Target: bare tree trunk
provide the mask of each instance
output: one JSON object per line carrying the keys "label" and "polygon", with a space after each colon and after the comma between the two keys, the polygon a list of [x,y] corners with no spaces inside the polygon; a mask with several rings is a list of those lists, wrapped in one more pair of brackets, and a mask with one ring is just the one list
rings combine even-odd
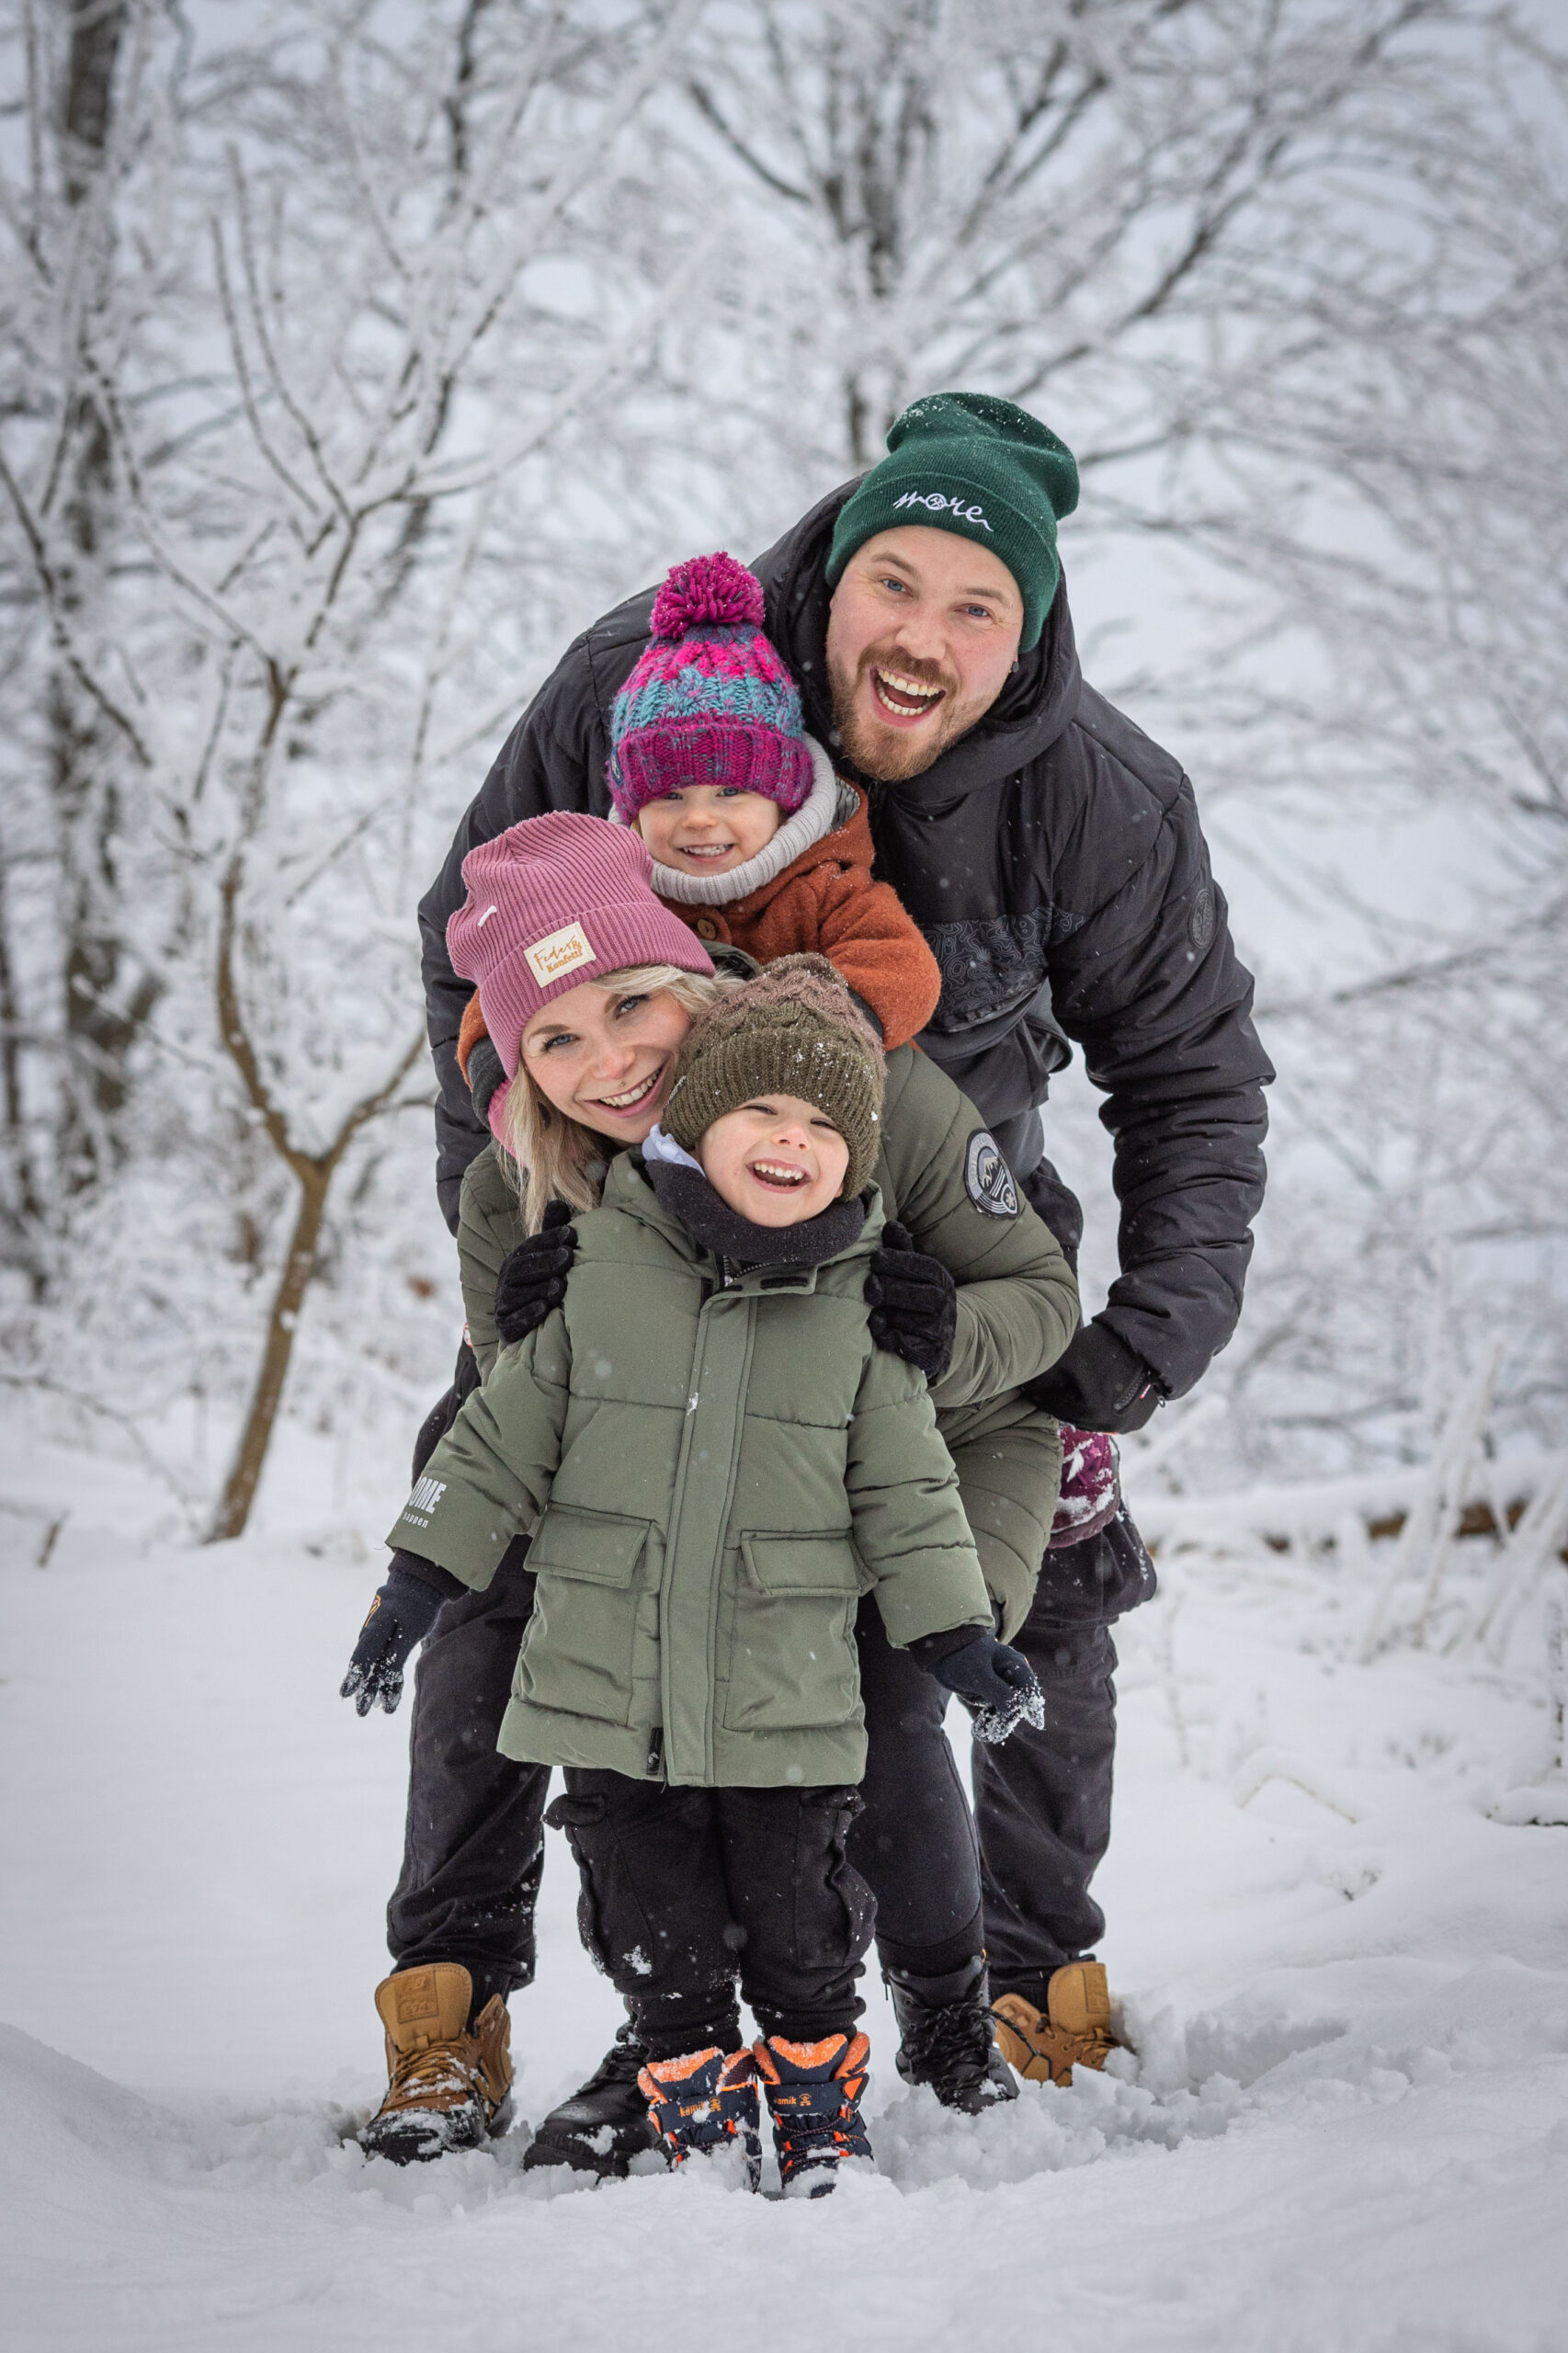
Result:
{"label": "bare tree trunk", "polygon": [[243,868],[237,858],[230,866],[222,887],[216,992],[221,1035],[273,1149],[292,1173],[301,1188],[293,1232],[270,1308],[256,1382],[219,1506],[205,1541],[225,1540],[244,1533],[268,1450],[290,1362],[300,1311],[315,1268],[317,1249],[332,1180],[358,1131],[390,1108],[403,1080],[426,1047],[423,1024],[384,1083],[353,1105],[328,1147],[319,1154],[307,1154],[291,1142],[285,1117],[268,1088],[245,1022],[233,963]]}
{"label": "bare tree trunk", "polygon": [[[51,702],[52,789],[58,815],[64,888],[63,1022],[67,1059],[61,1157],[66,1190],[80,1190],[96,1181],[114,1148],[114,1131],[130,1093],[130,1056],[163,991],[156,976],[142,968],[121,934],[115,844],[120,823],[121,795],[108,767],[119,750],[109,743],[105,723],[67,678],[57,675]],[[90,509],[86,465],[80,471],[77,509],[85,520]],[[93,486],[108,497],[108,465]],[[85,539],[77,543],[84,555],[92,551]]]}
{"label": "bare tree trunk", "polygon": [[[121,794],[115,770],[124,752],[76,681],[62,667],[51,679],[49,702],[51,788],[58,815],[63,910],[62,995],[65,1065],[62,1102],[61,1164],[66,1190],[84,1190],[102,1175],[129,1093],[129,1058],[162,992],[155,978],[137,966],[120,921],[115,845],[121,820]],[[129,14],[123,0],[68,0],[72,31],[59,112],[64,190],[68,206],[80,217],[95,192],[113,124],[115,74]],[[97,599],[113,534],[114,468],[110,434],[97,400],[84,392],[73,400],[59,509],[63,542],[61,586],[67,611],[78,619]]]}
{"label": "bare tree trunk", "polygon": [[301,1193],[289,1250],[272,1299],[256,1383],[221,1502],[209,1533],[208,1541],[223,1540],[244,1533],[267,1456],[291,1358],[299,1313],[312,1277],[334,1168],[324,1157],[295,1165]]}
{"label": "bare tree trunk", "polygon": [[80,203],[87,192],[92,173],[106,149],[112,113],[114,74],[127,17],[125,0],[67,0],[66,12],[73,24],[62,110],[62,129],[67,142],[66,193],[73,206]]}
{"label": "bare tree trunk", "polygon": [[[272,1120],[264,1109],[264,1123],[301,1188],[290,1245],[269,1309],[260,1364],[250,1404],[218,1507],[205,1541],[220,1541],[244,1534],[267,1454],[290,1368],[300,1313],[316,1267],[318,1248],[329,1194],[335,1176],[358,1131],[391,1108],[397,1089],[425,1048],[424,1031],[417,1034],[384,1084],[352,1108],[326,1152],[306,1155],[272,1134]],[[245,1067],[230,1039],[231,1053]]]}
{"label": "bare tree trunk", "polygon": [[47,1284],[46,1267],[38,1245],[44,1217],[37,1183],[22,1071],[22,1020],[12,958],[4,850],[0,847],[0,1109],[3,1113],[8,1180],[6,1197],[0,1199],[0,1212],[10,1233],[4,1251],[6,1260],[25,1271],[35,1301],[42,1297]]}

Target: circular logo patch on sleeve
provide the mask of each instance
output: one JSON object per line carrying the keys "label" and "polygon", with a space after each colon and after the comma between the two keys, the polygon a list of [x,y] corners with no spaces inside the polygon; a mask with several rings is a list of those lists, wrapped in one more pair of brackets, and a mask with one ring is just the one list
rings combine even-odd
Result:
{"label": "circular logo patch on sleeve", "polygon": [[973,1205],[984,1214],[1004,1219],[1016,1218],[1019,1212],[1019,1199],[1014,1178],[992,1134],[982,1128],[971,1134],[967,1145],[965,1162],[965,1188]]}

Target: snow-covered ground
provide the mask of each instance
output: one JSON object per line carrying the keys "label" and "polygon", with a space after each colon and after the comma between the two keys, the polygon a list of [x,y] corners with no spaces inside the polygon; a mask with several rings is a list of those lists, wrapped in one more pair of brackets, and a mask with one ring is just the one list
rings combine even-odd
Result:
{"label": "snow-covered ground", "polygon": [[[1116,1842],[1103,1878],[1109,1961],[1137,2055],[971,2122],[898,2086],[885,2007],[872,2004],[878,2179],[848,2182],[826,2206],[780,2206],[676,2177],[562,2193],[520,2173],[521,2131],[489,2153],[400,2174],[344,2140],[378,2090],[380,1915],[398,1857],[405,1717],[360,1722],[335,1689],[382,1556],[315,1495],[305,1452],[272,1468],[270,1520],[243,1544],[196,1552],[154,1527],[159,1503],[138,1472],[27,1443],[9,1448],[0,1499],[0,1850],[7,1906],[0,1970],[0,2142],[6,2343],[20,2349],[525,2353],[982,2347],[989,2353],[1560,2353],[1568,2344],[1568,1827],[1509,1826],[1494,1812],[1551,1764],[1539,1625],[1523,1625],[1504,1672],[1398,1647],[1366,1667],[1349,1664],[1366,1604],[1333,1570],[1185,1558],[1171,1593],[1121,1629],[1123,1729]],[[576,1947],[567,1855],[551,1839],[538,1985],[513,2004],[522,2116],[537,2116],[598,2056],[617,2007]],[[34,1565],[51,1518],[70,1507],[44,1569]],[[391,1516],[367,1483],[365,1537]]]}

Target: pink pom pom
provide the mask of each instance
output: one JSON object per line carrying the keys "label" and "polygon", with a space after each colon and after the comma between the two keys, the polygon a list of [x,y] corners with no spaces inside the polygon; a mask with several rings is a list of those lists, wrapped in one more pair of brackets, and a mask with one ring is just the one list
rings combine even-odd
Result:
{"label": "pink pom pom", "polygon": [[764,618],[763,590],[756,575],[724,551],[692,559],[674,566],[657,593],[651,618],[653,637],[669,641],[676,640],[692,629],[706,625],[761,627]]}

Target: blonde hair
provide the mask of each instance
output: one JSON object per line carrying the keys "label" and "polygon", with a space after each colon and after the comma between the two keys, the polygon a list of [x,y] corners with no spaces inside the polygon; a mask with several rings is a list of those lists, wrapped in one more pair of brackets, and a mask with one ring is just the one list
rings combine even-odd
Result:
{"label": "blonde hair", "polygon": [[[562,1113],[540,1091],[519,1053],[517,1073],[510,1085],[500,1114],[502,1165],[520,1200],[528,1233],[538,1233],[551,1199],[561,1199],[575,1211],[588,1211],[598,1205],[608,1140],[597,1131]],[[710,977],[665,963],[622,968],[597,979],[589,984],[619,995],[667,993],[695,1018],[710,1009],[728,990],[742,984],[738,975],[721,970]]]}

